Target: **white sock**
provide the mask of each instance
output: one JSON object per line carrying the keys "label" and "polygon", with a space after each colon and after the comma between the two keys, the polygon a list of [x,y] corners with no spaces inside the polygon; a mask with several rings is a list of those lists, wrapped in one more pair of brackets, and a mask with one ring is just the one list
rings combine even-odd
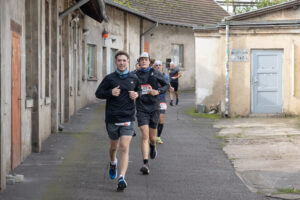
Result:
{"label": "white sock", "polygon": [[113,160],[115,161],[110,161],[111,165],[117,165],[117,159]]}
{"label": "white sock", "polygon": [[125,176],[121,174],[120,173],[119,180],[121,177],[125,178]]}

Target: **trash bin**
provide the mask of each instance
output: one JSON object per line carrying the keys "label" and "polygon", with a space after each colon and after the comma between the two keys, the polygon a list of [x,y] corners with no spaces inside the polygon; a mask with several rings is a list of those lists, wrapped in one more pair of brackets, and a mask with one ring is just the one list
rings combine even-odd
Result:
{"label": "trash bin", "polygon": [[196,112],[201,113],[205,113],[205,104],[198,104],[196,108]]}

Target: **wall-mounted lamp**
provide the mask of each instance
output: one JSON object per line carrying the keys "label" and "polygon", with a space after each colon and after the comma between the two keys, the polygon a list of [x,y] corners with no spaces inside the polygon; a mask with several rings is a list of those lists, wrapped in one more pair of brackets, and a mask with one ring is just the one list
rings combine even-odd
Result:
{"label": "wall-mounted lamp", "polygon": [[109,35],[109,33],[104,29],[102,33],[102,37],[103,39],[107,39]]}

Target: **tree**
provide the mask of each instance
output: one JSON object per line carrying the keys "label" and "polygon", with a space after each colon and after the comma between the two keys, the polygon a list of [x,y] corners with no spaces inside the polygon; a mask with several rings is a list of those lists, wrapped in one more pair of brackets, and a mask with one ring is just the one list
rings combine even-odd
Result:
{"label": "tree", "polygon": [[257,5],[258,10],[260,8],[271,6],[277,4],[286,2],[289,0],[256,0],[257,4]]}

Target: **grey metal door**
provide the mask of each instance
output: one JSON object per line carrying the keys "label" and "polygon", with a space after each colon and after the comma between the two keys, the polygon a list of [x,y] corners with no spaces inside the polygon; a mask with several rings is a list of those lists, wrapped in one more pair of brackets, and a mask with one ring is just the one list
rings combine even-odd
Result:
{"label": "grey metal door", "polygon": [[252,50],[251,62],[252,60],[251,69],[251,109],[252,113],[282,113],[282,51],[280,50]]}

